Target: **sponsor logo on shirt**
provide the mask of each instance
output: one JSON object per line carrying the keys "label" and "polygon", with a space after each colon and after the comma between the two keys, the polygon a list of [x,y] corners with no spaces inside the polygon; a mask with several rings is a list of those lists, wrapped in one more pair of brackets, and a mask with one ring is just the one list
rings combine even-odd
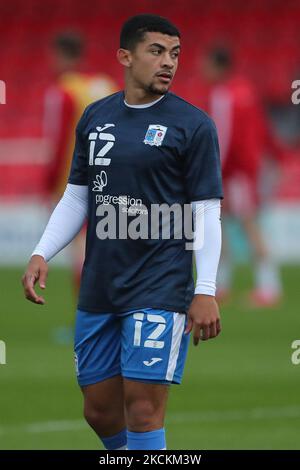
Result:
{"label": "sponsor logo on shirt", "polygon": [[157,124],[153,124],[149,126],[147,131],[143,142],[148,145],[155,146],[161,146],[167,131],[167,127]]}
{"label": "sponsor logo on shirt", "polygon": [[107,175],[105,171],[103,169],[100,174],[96,175],[96,179],[94,182],[93,180],[94,186],[92,190],[92,191],[97,192],[99,191],[102,192],[104,187],[107,186]]}
{"label": "sponsor logo on shirt", "polygon": [[[148,214],[147,207],[143,204],[142,199],[134,198],[128,195],[114,195],[104,194],[106,195],[100,194],[96,194],[96,204],[107,206],[112,206],[117,205],[121,206],[121,210],[123,213],[127,213],[131,215],[144,214]],[[98,191],[97,189],[93,190],[94,191]]]}

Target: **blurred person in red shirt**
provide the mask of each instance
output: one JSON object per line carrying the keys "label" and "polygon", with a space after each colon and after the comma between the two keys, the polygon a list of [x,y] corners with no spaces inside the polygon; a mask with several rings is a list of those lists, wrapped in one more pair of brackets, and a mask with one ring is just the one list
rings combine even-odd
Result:
{"label": "blurred person in red shirt", "polygon": [[[51,62],[56,81],[45,92],[43,124],[45,138],[49,141],[52,156],[48,174],[48,191],[51,195],[52,204],[56,204],[63,195],[70,169],[75,141],[75,127],[86,106],[92,102],[103,98],[117,91],[118,87],[114,80],[104,73],[93,74],[83,73],[81,69],[84,57],[84,41],[81,35],[75,32],[61,32],[54,38],[51,50]],[[85,241],[85,230],[84,228],[71,244],[72,268],[74,282],[77,294],[84,257]]]}
{"label": "blurred person in red shirt", "polygon": [[[254,257],[255,287],[250,295],[251,304],[258,307],[271,306],[277,304],[281,296],[281,282],[278,268],[271,256],[262,235],[257,219],[260,203],[258,195],[258,179],[263,155],[267,145],[271,143],[274,151],[273,140],[270,136],[267,123],[257,94],[252,84],[246,77],[238,75],[234,70],[232,57],[228,49],[216,47],[210,50],[204,59],[202,66],[202,73],[208,85],[207,102],[207,110],[215,122],[219,137],[224,189],[223,218],[229,220],[230,216],[240,221],[248,240]],[[220,300],[226,299],[230,293],[232,281],[233,261],[228,245],[224,239],[223,251],[219,268],[218,296]]]}

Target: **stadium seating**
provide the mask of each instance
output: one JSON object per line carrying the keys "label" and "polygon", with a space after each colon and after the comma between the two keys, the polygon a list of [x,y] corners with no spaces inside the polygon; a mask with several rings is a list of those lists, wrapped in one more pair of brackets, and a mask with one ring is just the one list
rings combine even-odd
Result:
{"label": "stadium seating", "polygon": [[[216,0],[210,2],[196,1],[188,1],[188,11],[183,8],[182,2],[173,1],[172,5],[167,1],[158,6],[158,2],[135,1],[110,3],[91,0],[84,2],[78,0],[50,1],[28,0],[24,9],[24,3],[19,0],[8,2],[1,2],[0,11],[3,26],[1,33],[3,46],[0,51],[0,60],[3,65],[1,78],[7,82],[8,104],[7,111],[13,120],[14,126],[4,123],[0,130],[0,136],[14,135],[20,132],[35,134],[40,130],[40,103],[43,90],[50,81],[48,57],[48,45],[55,32],[65,29],[78,29],[86,35],[88,47],[86,65],[89,70],[106,70],[120,80],[121,70],[115,59],[115,50],[118,44],[118,36],[120,24],[128,15],[145,10],[149,12],[149,4],[153,6],[150,11],[158,11],[169,16],[179,25],[183,32],[183,67],[179,72],[177,82],[175,86],[178,90],[185,89],[185,77],[192,72],[196,79],[200,79],[196,61],[205,46],[223,40],[232,46],[241,69],[257,80],[265,99],[282,103],[290,96],[290,83],[295,77],[300,57],[300,52],[297,48],[300,37],[299,27],[300,9],[296,2],[256,1],[247,2],[247,6],[238,1],[221,2]],[[295,6],[293,11],[287,8],[287,3]],[[23,118],[27,121],[21,125],[17,121]],[[27,111],[30,96],[30,119]],[[115,9],[119,13],[116,20]]]}
{"label": "stadium seating", "polygon": [[197,104],[201,104],[201,82],[199,62],[204,49],[213,44],[222,42],[232,47],[240,69],[255,81],[265,102],[281,104],[290,102],[291,83],[300,71],[300,32],[299,28],[300,16],[300,3],[293,0],[263,0],[250,0],[246,3],[238,0],[213,0],[209,2],[202,0],[190,0],[184,3],[180,0],[164,1],[129,0],[126,2],[90,0],[83,2],[79,0],[28,0],[25,8],[23,0],[12,0],[8,2],[0,1],[1,39],[0,62],[3,66],[0,79],[7,83],[7,104],[0,107],[0,138],[37,137],[41,135],[42,100],[45,89],[51,82],[49,55],[49,45],[55,33],[67,29],[77,30],[85,34],[87,45],[87,53],[84,66],[87,71],[105,71],[122,83],[122,71],[115,57],[115,51],[118,46],[119,29],[122,23],[128,16],[138,13],[151,11],[168,17],[176,23],[182,31],[183,41],[183,52],[180,67],[173,90]]}

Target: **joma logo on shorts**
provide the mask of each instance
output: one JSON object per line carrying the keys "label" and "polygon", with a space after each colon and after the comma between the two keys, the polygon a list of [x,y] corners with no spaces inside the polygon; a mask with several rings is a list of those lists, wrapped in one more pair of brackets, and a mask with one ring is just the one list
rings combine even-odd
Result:
{"label": "joma logo on shorts", "polygon": [[143,361],[143,364],[147,366],[151,366],[160,361],[162,361],[162,359],[160,358],[153,358],[149,361]]}

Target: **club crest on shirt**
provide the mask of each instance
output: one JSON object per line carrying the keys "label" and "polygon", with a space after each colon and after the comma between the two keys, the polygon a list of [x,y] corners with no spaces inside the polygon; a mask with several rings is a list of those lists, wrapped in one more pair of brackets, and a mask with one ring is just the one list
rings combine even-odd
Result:
{"label": "club crest on shirt", "polygon": [[153,146],[153,145],[157,146],[161,146],[167,131],[167,127],[157,124],[153,124],[149,126],[147,131],[143,142],[146,144]]}

